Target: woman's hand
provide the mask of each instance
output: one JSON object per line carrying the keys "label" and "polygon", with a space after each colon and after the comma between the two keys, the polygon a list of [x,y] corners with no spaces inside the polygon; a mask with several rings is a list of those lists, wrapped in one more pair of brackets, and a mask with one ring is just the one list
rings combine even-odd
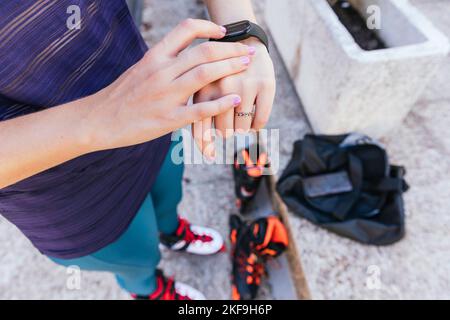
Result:
{"label": "woman's hand", "polygon": [[196,121],[222,113],[240,104],[241,98],[235,94],[228,94],[213,101],[207,101],[189,106],[185,105],[191,95],[210,83],[247,69],[250,62],[248,46],[241,44],[211,43],[203,44],[188,50],[183,50],[197,38],[222,38],[225,33],[222,27],[208,21],[196,20],[187,20],[181,24],[145,55],[143,59],[130,69],[112,84],[98,93],[81,99],[16,118],[0,122],[0,188],[6,187],[55,166],[90,152],[132,145],[151,140]]}
{"label": "woman's hand", "polygon": [[[213,159],[215,153],[212,132],[212,123],[214,120],[214,126],[222,136],[228,137],[236,131],[245,132],[251,129],[256,130],[263,128],[269,119],[275,94],[275,78],[273,64],[265,46],[259,40],[251,38],[242,42],[253,48],[252,62],[248,69],[244,72],[223,78],[203,88],[195,94],[194,99],[196,103],[207,101],[232,93],[239,94],[242,98],[241,106],[235,109],[230,109],[214,117],[195,122],[192,129],[194,138],[202,153]],[[254,110],[255,113],[254,117],[244,116],[237,116],[235,112],[241,112],[248,113]]]}
{"label": "woman's hand", "polygon": [[[192,95],[206,86],[223,78],[240,73],[248,68],[251,61],[249,56],[252,52],[249,46],[239,43],[231,43],[207,42],[185,50],[196,38],[222,38],[225,33],[224,28],[208,21],[188,19],[179,25],[147,53],[142,60],[132,67],[110,86],[90,97],[90,106],[85,117],[89,134],[87,138],[95,150],[100,150],[121,147],[141,143],[154,139],[191,123],[223,113],[233,114],[233,109],[242,103],[238,86],[231,87],[222,94],[215,95],[213,99],[206,99],[187,107],[187,102]],[[230,120],[224,118],[223,125]]]}

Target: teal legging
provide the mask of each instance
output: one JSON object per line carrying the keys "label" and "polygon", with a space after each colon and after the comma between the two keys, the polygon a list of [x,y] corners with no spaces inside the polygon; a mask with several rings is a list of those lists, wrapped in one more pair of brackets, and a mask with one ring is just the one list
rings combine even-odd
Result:
{"label": "teal legging", "polygon": [[90,255],[74,259],[63,259],[49,258],[58,264],[65,266],[76,266],[83,270],[104,271],[114,273],[120,286],[128,292],[140,295],[147,295],[153,292],[156,288],[155,270],[160,260],[159,243],[159,233],[172,234],[178,226],[177,207],[182,195],[182,177],[184,169],[183,161],[176,165],[171,158],[172,151],[182,158],[181,138],[178,142],[173,142],[151,191],[147,196],[140,209],[128,228],[115,242]]}

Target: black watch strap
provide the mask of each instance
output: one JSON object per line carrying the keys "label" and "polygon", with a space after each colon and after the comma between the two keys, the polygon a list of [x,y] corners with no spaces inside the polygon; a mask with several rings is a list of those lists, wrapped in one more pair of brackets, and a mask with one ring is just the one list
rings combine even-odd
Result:
{"label": "black watch strap", "polygon": [[269,52],[269,43],[267,35],[263,29],[258,25],[247,20],[236,22],[231,24],[223,25],[227,30],[227,34],[223,38],[219,39],[210,39],[210,41],[227,42],[236,42],[244,40],[249,38],[254,37],[260,40],[266,47]]}

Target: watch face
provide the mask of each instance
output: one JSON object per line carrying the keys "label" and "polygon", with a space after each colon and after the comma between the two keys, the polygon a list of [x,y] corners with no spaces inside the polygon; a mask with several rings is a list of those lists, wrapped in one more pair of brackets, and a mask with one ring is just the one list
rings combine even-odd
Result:
{"label": "watch face", "polygon": [[242,21],[234,23],[225,26],[227,30],[227,32],[226,36],[229,37],[234,37],[242,35],[248,33],[251,27],[249,21]]}

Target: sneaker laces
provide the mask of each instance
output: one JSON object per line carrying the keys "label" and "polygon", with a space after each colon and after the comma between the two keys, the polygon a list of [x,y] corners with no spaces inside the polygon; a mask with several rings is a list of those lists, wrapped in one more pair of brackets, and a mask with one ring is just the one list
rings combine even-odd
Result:
{"label": "sneaker laces", "polygon": [[175,282],[173,277],[166,278],[160,271],[157,271],[157,287],[153,293],[147,296],[132,294],[133,299],[146,300],[193,300],[186,296],[181,294],[176,290],[175,286]]}
{"label": "sneaker laces", "polygon": [[192,300],[187,296],[183,295],[178,292],[177,291],[175,287],[175,282],[173,277],[166,278],[162,277],[161,277],[165,283],[164,284],[164,290],[162,298],[162,300]]}
{"label": "sneaker laces", "polygon": [[180,217],[179,222],[179,226],[176,233],[178,235],[182,235],[184,231],[184,236],[183,238],[186,242],[191,243],[195,241],[207,242],[211,242],[213,239],[211,236],[202,234],[198,234],[192,231],[190,223],[186,220]]}
{"label": "sneaker laces", "polygon": [[[268,166],[268,162],[267,155],[265,152],[260,154],[258,159],[257,159],[256,163],[254,163],[250,156],[249,152],[246,148],[241,151],[241,155],[244,163],[243,164],[248,175],[249,176],[254,178],[258,178],[262,176],[264,169]],[[240,163],[239,162],[236,158],[235,163],[236,168],[239,168]]]}
{"label": "sneaker laces", "polygon": [[262,277],[265,273],[265,268],[263,262],[253,252],[248,258],[245,254],[241,254],[237,257],[239,272],[245,272],[247,275],[246,279],[246,283],[250,285],[251,284],[259,285]]}

